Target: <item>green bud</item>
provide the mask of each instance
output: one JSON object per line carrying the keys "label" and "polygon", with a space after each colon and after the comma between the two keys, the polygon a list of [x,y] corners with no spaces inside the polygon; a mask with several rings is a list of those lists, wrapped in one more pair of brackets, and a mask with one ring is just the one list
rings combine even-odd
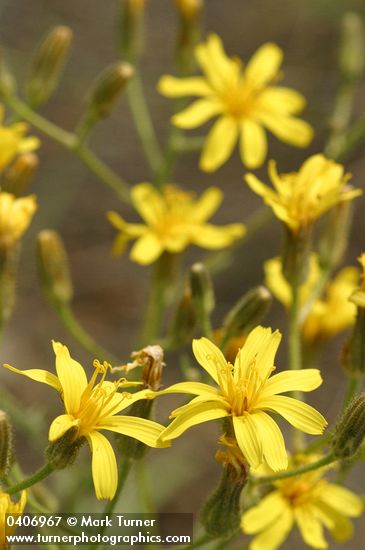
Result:
{"label": "green bud", "polygon": [[145,0],[121,0],[120,31],[120,49],[121,57],[131,61],[133,61],[139,56],[142,46],[143,32],[143,23],[145,7]]}
{"label": "green bud", "polygon": [[46,450],[46,458],[55,470],[63,469],[73,464],[77,457],[81,447],[86,441],[85,437],[77,437],[78,431],[77,427],[72,427],[59,439],[49,444]]}
{"label": "green bud", "polygon": [[42,230],[38,235],[37,244],[38,262],[39,272],[44,293],[51,302],[57,304],[68,303],[72,300],[73,290],[69,266],[68,257],[62,239],[56,231],[50,230]]}
{"label": "green bud", "polygon": [[9,471],[12,462],[13,456],[13,440],[12,427],[10,423],[9,419],[7,415],[4,411],[0,410],[0,480],[6,477]]}
{"label": "green bud", "polygon": [[97,79],[90,94],[89,105],[90,116],[97,118],[104,118],[110,115],[121,93],[127,84],[129,80],[133,77],[134,73],[133,67],[128,63],[117,62],[104,70]]}
{"label": "green bud", "polygon": [[186,287],[183,295],[179,303],[172,321],[172,327],[170,333],[170,344],[173,346],[179,346],[184,344],[190,339],[196,323],[196,318],[192,302],[191,291],[189,287]]}
{"label": "green bud", "polygon": [[49,31],[36,50],[30,69],[27,85],[27,94],[29,103],[32,107],[36,107],[48,100],[56,88],[59,82],[69,50],[72,37],[72,33],[71,29],[65,26],[58,26]]}
{"label": "green bud", "polygon": [[0,248],[0,327],[10,319],[15,305],[16,289],[16,280],[19,257],[19,244],[16,244],[9,248]]}
{"label": "green bud", "polygon": [[334,436],[332,440],[332,450],[335,457],[342,459],[347,459],[354,455],[359,448],[363,441],[365,436],[365,391],[352,401],[345,411],[342,417],[339,421],[334,431]]}
{"label": "green bud", "polygon": [[0,50],[0,97],[5,98],[14,95],[16,91],[17,87],[15,79],[13,75],[8,68],[5,60],[5,56],[3,50]]}
{"label": "green bud", "polygon": [[198,318],[210,314],[213,310],[215,306],[215,300],[213,287],[210,275],[207,269],[203,263],[194,263],[190,270],[190,286],[192,302],[193,306]]}
{"label": "green bud", "polygon": [[310,248],[310,244],[311,228],[301,228],[298,232],[294,232],[285,226],[285,239],[282,264],[283,266],[283,273],[288,282],[292,285],[298,286],[306,280],[308,271],[308,263]]}
{"label": "green bud", "polygon": [[364,28],[362,18],[355,13],[348,12],[350,13],[345,14],[342,20],[342,32],[339,56],[339,63],[341,72],[346,79],[354,79],[356,80],[361,77],[364,68],[365,60],[364,51],[365,53],[365,47]]}
{"label": "green bud", "polygon": [[200,17],[204,4],[203,0],[175,0],[175,2],[179,17],[179,25],[175,55],[177,64],[181,74],[186,74],[194,68],[195,57],[194,54],[194,49],[200,35]]}
{"label": "green bud", "polygon": [[17,157],[4,176],[3,186],[3,190],[11,193],[16,196],[20,196],[27,188],[30,184],[39,164],[39,160],[37,155],[33,153],[26,153]]}
{"label": "green bud", "polygon": [[341,263],[348,244],[348,238],[353,216],[353,205],[351,201],[344,201],[335,206],[328,214],[324,228],[319,240],[318,248],[320,263],[323,268],[331,268],[336,266]]}
{"label": "green bud", "polygon": [[267,312],[271,304],[272,300],[270,292],[263,286],[259,286],[252,289],[242,296],[225,317],[223,324],[223,328],[225,332],[225,338],[229,339],[229,338],[249,333],[252,329],[254,327],[259,324]]}

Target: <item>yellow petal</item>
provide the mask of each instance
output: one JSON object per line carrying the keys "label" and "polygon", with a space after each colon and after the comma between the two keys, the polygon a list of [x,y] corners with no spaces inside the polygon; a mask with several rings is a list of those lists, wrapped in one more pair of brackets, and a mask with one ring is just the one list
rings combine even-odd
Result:
{"label": "yellow petal", "polygon": [[133,238],[141,236],[146,230],[146,226],[142,224],[132,224],[128,223],[117,213],[113,211],[109,211],[107,214],[107,218],[111,224],[128,238]]}
{"label": "yellow petal", "polygon": [[181,382],[168,387],[168,388],[153,393],[153,397],[173,393],[183,393],[195,395],[203,395],[210,396],[218,394],[218,390],[210,385],[199,382],[188,381],[186,382]]}
{"label": "yellow petal", "polygon": [[250,332],[243,346],[240,350],[236,358],[234,371],[235,379],[249,377],[250,370],[253,366],[259,374],[260,378],[264,380],[268,377],[274,365],[274,359],[281,340],[281,333],[277,330],[272,333],[271,329],[258,326]]}
{"label": "yellow petal", "polygon": [[134,261],[142,265],[147,265],[152,263],[162,254],[163,250],[163,246],[161,242],[155,234],[151,232],[147,232],[146,234],[139,238],[132,248],[130,254],[130,258]]}
{"label": "yellow petal", "polygon": [[283,114],[295,114],[303,110],[306,104],[306,101],[303,95],[293,89],[285,87],[276,86],[274,87],[270,87],[263,91],[260,97],[260,106],[265,109],[275,112],[279,112]]}
{"label": "yellow petal", "polygon": [[253,468],[257,468],[263,462],[263,452],[261,439],[259,439],[259,434],[257,433],[256,426],[250,414],[246,413],[244,416],[238,417],[234,416],[232,417],[234,430],[237,443],[246,459]]}
{"label": "yellow petal", "polygon": [[[107,408],[103,411],[103,415],[105,415],[107,410],[112,411],[111,414],[115,415],[122,411],[126,409],[138,401],[146,399],[152,399],[154,392],[148,389],[138,391],[132,394],[122,391],[114,393],[108,402]],[[114,383],[110,382],[104,382],[101,388],[102,390],[106,390],[106,394],[110,395],[115,388]]]}
{"label": "yellow petal", "polygon": [[53,374],[49,372],[40,369],[36,369],[20,370],[7,364],[2,365],[9,370],[16,373],[27,377],[35,381],[43,383],[52,387],[60,392],[62,390],[61,385],[57,377]]}
{"label": "yellow petal", "polygon": [[260,121],[278,138],[286,143],[299,147],[307,147],[313,139],[313,129],[308,123],[303,120],[294,117],[278,115],[274,115],[273,113],[260,113]]}
{"label": "yellow petal", "polygon": [[195,50],[196,57],[199,64],[206,76],[211,87],[218,91],[222,90],[227,84],[237,79],[239,74],[239,64],[230,59],[225,53],[221,39],[216,34],[210,34],[207,39],[206,43],[198,44]]}
{"label": "yellow petal", "polygon": [[284,441],[281,431],[275,422],[270,416],[263,412],[258,412],[258,413],[250,415],[255,425],[258,437],[261,441],[264,457],[268,465],[274,472],[287,469],[288,465],[288,459]]}
{"label": "yellow petal", "polygon": [[224,403],[217,401],[205,401],[192,404],[189,408],[186,408],[184,412],[178,416],[173,421],[163,432],[160,439],[163,441],[174,439],[178,437],[191,427],[207,421],[219,419],[228,416],[229,414],[227,407]]}
{"label": "yellow petal", "polygon": [[84,370],[80,363],[74,360],[70,355],[68,348],[60,343],[52,341],[54,352],[56,356],[56,369],[59,381],[62,387],[63,396],[62,397],[65,407],[67,413],[72,414],[79,410],[81,396],[87,385],[87,378]]}
{"label": "yellow petal", "polygon": [[79,426],[79,420],[75,420],[71,415],[65,414],[59,416],[55,418],[50,427],[49,432],[49,436],[48,434],[49,441],[54,442],[65,434],[70,428]]}
{"label": "yellow petal", "polygon": [[319,499],[338,512],[346,516],[355,517],[360,516],[365,508],[362,499],[351,491],[339,485],[329,483],[324,486],[319,495]]}
{"label": "yellow petal", "polygon": [[192,236],[192,242],[201,247],[209,249],[220,249],[231,245],[235,240],[244,236],[245,232],[245,226],[242,224],[232,224],[220,227],[209,224],[205,224],[196,228],[196,230]]}
{"label": "yellow petal", "polygon": [[269,527],[272,522],[276,522],[288,506],[287,501],[284,499],[279,491],[274,491],[262,498],[259,504],[251,508],[243,514],[241,522],[241,527],[244,533],[249,534],[255,534]]}
{"label": "yellow petal", "polygon": [[30,152],[39,148],[41,144],[41,141],[37,138],[33,136],[30,136],[30,137],[22,139],[18,147],[17,153],[22,154]]}
{"label": "yellow petal", "polygon": [[131,191],[131,196],[132,202],[136,210],[148,225],[155,224],[158,222],[164,212],[165,206],[163,198],[160,192],[151,184],[147,182],[148,183],[142,183],[134,186]]}
{"label": "yellow petal", "polygon": [[280,547],[287,537],[293,525],[293,511],[288,507],[286,507],[278,519],[253,539],[249,546],[249,550],[275,550]]}
{"label": "yellow petal", "polygon": [[151,447],[167,447],[168,443],[163,444],[159,439],[162,433],[165,429],[165,427],[151,420],[132,416],[112,416],[102,420],[102,423],[98,427],[99,430],[107,430],[134,438]]}
{"label": "yellow petal", "polygon": [[194,355],[200,365],[204,368],[217,384],[219,384],[219,370],[225,373],[227,366],[227,362],[223,354],[219,348],[208,339],[203,337],[199,339],[194,339],[192,345]]}
{"label": "yellow petal", "polygon": [[221,190],[217,187],[210,187],[204,191],[193,207],[192,220],[197,223],[203,223],[211,217],[217,210],[221,204],[223,199],[223,194]]}
{"label": "yellow petal", "polygon": [[178,78],[169,75],[165,75],[160,78],[157,87],[158,91],[163,95],[169,97],[201,96],[210,95],[213,91],[205,79],[200,77]]}
{"label": "yellow petal", "polygon": [[243,164],[248,168],[253,169],[257,168],[263,164],[267,154],[267,141],[264,129],[258,124],[248,119],[241,122],[240,149],[240,153]]}
{"label": "yellow petal", "polygon": [[238,124],[233,118],[227,117],[220,117],[214,124],[207,137],[200,160],[200,167],[203,171],[212,172],[220,167],[230,156],[238,138]]}
{"label": "yellow petal", "polygon": [[260,395],[260,398],[268,397],[276,394],[294,391],[304,391],[306,392],[314,390],[320,386],[323,381],[319,369],[306,369],[301,371],[285,371],[271,377],[266,383]]}
{"label": "yellow petal", "polygon": [[309,509],[303,506],[301,507],[294,508],[295,519],[300,531],[304,541],[310,546],[319,549],[326,549],[328,545],[323,535],[323,528],[320,522],[311,511],[309,507]]}
{"label": "yellow petal", "polygon": [[195,128],[203,124],[216,115],[222,112],[222,106],[220,102],[207,99],[202,99],[194,102],[182,111],[174,115],[171,120],[174,125],[180,128],[187,129]]}
{"label": "yellow petal", "polygon": [[116,491],[118,483],[118,472],[115,455],[112,447],[107,439],[103,435],[96,431],[93,431],[86,436],[89,443],[92,454],[92,473],[96,497],[99,499],[108,499],[112,500]]}
{"label": "yellow petal", "polygon": [[282,50],[274,43],[266,43],[257,50],[251,58],[246,67],[244,75],[246,81],[250,86],[261,87],[268,83],[276,77],[282,62],[283,54]]}
{"label": "yellow petal", "polygon": [[315,409],[309,405],[298,400],[290,397],[278,395],[259,399],[256,405],[257,409],[264,409],[276,412],[282,416],[291,424],[296,428],[306,433],[316,435],[322,434],[327,424],[327,423],[323,416]]}
{"label": "yellow petal", "polygon": [[265,202],[271,206],[273,202],[278,201],[278,197],[276,193],[266,185],[259,180],[254,174],[245,174],[244,178],[246,182],[253,191],[260,196],[264,198]]}

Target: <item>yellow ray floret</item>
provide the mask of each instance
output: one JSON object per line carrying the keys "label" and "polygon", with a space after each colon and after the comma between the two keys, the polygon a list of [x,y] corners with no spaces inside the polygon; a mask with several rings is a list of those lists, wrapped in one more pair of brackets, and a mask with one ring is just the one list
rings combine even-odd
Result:
{"label": "yellow ray floret", "polygon": [[269,161],[269,175],[274,187],[270,188],[259,180],[254,174],[248,174],[244,177],[252,190],[263,198],[264,202],[270,206],[277,218],[290,228],[292,232],[297,233],[300,229],[310,227],[315,220],[341,202],[352,200],[362,194],[362,190],[353,188],[347,183],[351,176],[344,173],[344,167],[319,153],[308,158],[297,172],[282,174],[277,173],[275,161]]}
{"label": "yellow ray floret", "polygon": [[239,59],[227,57],[221,40],[216,34],[210,34],[205,42],[198,45],[195,51],[197,61],[204,75],[185,78],[176,78],[172,76],[163,76],[160,80],[158,86],[160,93],[168,97],[195,96],[199,98],[183,111],[173,116],[172,123],[181,128],[196,128],[214,117],[218,117],[207,137],[200,161],[200,168],[210,173],[220,167],[229,157],[238,141],[242,161],[249,168],[254,169],[263,164],[267,153],[266,129],[284,142],[299,147],[306,147],[311,141],[313,132],[308,123],[296,117],[305,107],[305,98],[293,89],[276,85],[279,78],[283,52],[276,44],[266,43],[257,50],[245,67]]}
{"label": "yellow ray floret", "polygon": [[[322,469],[275,483],[276,489],[263,498],[260,503],[247,511],[242,517],[241,526],[244,533],[255,535],[249,546],[249,550],[275,550],[281,546],[294,526],[297,526],[304,541],[308,546],[318,549],[328,549],[328,544],[324,537],[323,527],[327,528],[337,542],[344,542],[352,537],[353,526],[349,518],[360,516],[363,510],[363,504],[361,498],[342,486],[327,482],[323,477],[326,469]],[[317,458],[308,456],[305,462],[314,462]]]}
{"label": "yellow ray floret", "polygon": [[23,513],[26,503],[26,491],[22,491],[19,500],[15,504],[7,493],[0,490],[0,548],[9,548],[9,545],[7,543],[6,537],[12,534],[16,530],[16,525],[11,526],[6,520],[6,514],[12,514],[15,516],[14,520]]}
{"label": "yellow ray floret", "polygon": [[160,192],[152,185],[148,183],[141,183],[133,187],[131,194],[134,207],[146,224],[131,224],[126,222],[115,212],[108,212],[108,219],[119,232],[114,244],[114,253],[121,254],[129,240],[137,239],[131,250],[130,256],[132,260],[140,264],[145,265],[152,263],[165,251],[172,253],[180,253],[191,244],[210,249],[219,249],[231,245],[234,240],[243,236],[245,232],[245,228],[243,224],[236,223],[223,226],[216,226],[206,222],[218,209],[223,199],[223,194],[218,188],[212,187],[205,191],[199,199],[195,198],[194,194],[185,192],[172,185],[168,185]]}
{"label": "yellow ray floret", "polygon": [[21,122],[14,123],[8,127],[3,126],[2,122],[4,118],[4,108],[0,104],[0,141],[1,145],[0,150],[0,171],[4,170],[14,159],[19,154],[26,153],[39,148],[40,144],[39,139],[33,136],[28,137],[25,135],[28,129],[28,124]]}
{"label": "yellow ray floret", "polygon": [[37,208],[37,204],[35,196],[33,195],[21,198],[16,198],[13,194],[5,192],[0,192],[0,248],[8,248],[14,245],[19,240],[30,224],[33,216]]}
{"label": "yellow ray floret", "polygon": [[132,394],[118,390],[140,384],[128,382],[123,379],[117,382],[110,382],[105,380],[107,372],[111,367],[106,363],[102,364],[98,361],[94,361],[94,373],[88,382],[84,367],[71,357],[67,347],[57,342],[53,342],[53,347],[56,357],[56,375],[40,369],[20,370],[8,365],[3,365],[8,369],[36,381],[49,385],[59,392],[65,407],[65,413],[59,416],[52,422],[49,432],[49,440],[53,442],[58,440],[71,428],[75,429],[75,440],[85,437],[89,444],[92,454],[92,472],[96,495],[100,499],[106,498],[112,499],[116,491],[118,482],[118,471],[114,452],[109,442],[99,431],[107,430],[135,438],[147,445],[153,447],[167,446],[158,439],[164,427],[151,420],[130,416],[119,416],[118,414],[134,403],[149,396],[151,390],[143,390]]}
{"label": "yellow ray floret", "polygon": [[281,339],[279,331],[272,332],[270,328],[258,326],[249,334],[245,343],[237,355],[233,365],[227,362],[221,351],[210,340],[203,338],[193,341],[193,351],[197,360],[214,381],[216,386],[195,382],[185,382],[176,384],[156,394],[173,393],[188,393],[196,396],[191,402],[170,414],[174,419],[161,435],[161,440],[169,440],[177,437],[190,427],[209,420],[227,417],[232,417],[235,436],[242,453],[253,467],[258,467],[261,463],[268,464],[274,471],[286,469],[288,461],[283,436],[278,426],[269,413],[278,413],[296,428],[310,434],[321,434],[327,424],[322,415],[309,405],[291,397],[283,396],[278,394],[295,391],[310,391],[315,389],[323,382],[319,371],[315,369],[307,369],[303,371],[284,371],[273,376],[275,355]]}

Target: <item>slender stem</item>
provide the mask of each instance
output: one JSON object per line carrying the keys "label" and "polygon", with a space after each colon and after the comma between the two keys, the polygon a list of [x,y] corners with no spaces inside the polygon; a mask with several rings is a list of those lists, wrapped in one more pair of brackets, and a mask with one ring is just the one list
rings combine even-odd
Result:
{"label": "slender stem", "polygon": [[27,105],[18,98],[14,96],[6,96],[5,100],[11,109],[17,113],[20,117],[42,132],[47,135],[67,149],[72,152],[97,176],[102,183],[114,191],[123,202],[130,204],[129,189],[127,183],[115,173],[89,149],[86,145],[82,144],[78,137],[73,133],[66,131],[35,112]]}
{"label": "slender stem", "polygon": [[358,391],[360,386],[361,386],[361,379],[357,377],[351,376],[348,380],[345,395],[342,411],[344,411],[353,399]]}
{"label": "slender stem", "polygon": [[118,365],[122,362],[116,357],[99,345],[95,341],[85,330],[76,318],[71,308],[68,304],[59,304],[54,308],[60,319],[61,319],[65,326],[78,342],[89,352],[94,356],[102,360],[108,360],[113,366]]}
{"label": "slender stem", "polygon": [[149,488],[149,482],[146,469],[146,464],[143,456],[138,460],[136,464],[137,474],[137,479],[139,492],[144,513],[155,513],[154,507]]}
{"label": "slender stem", "polygon": [[7,489],[7,493],[10,495],[17,493],[32,486],[49,476],[54,470],[53,466],[49,463],[47,463],[43,466],[31,476],[27,478],[21,482]]}
{"label": "slender stem", "polygon": [[276,474],[275,475],[258,477],[253,479],[252,482],[253,485],[257,485],[271,483],[292,477],[310,472],[330,464],[338,460],[332,453],[331,453],[324,457],[323,457],[317,461],[292,470],[287,471]]}
{"label": "slender stem", "polygon": [[127,95],[130,108],[136,128],[138,134],[149,166],[153,174],[156,174],[163,160],[147,104],[144,94],[140,76],[136,67],[135,68],[135,74],[128,84],[127,89]]}

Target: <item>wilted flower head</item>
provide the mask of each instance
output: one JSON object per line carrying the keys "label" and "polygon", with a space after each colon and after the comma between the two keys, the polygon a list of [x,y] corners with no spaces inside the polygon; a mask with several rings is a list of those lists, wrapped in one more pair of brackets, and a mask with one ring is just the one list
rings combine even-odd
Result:
{"label": "wilted flower head", "polygon": [[0,248],[9,248],[16,243],[27,229],[37,208],[36,197],[33,195],[21,198],[16,198],[13,194],[5,192],[0,192]]}
{"label": "wilted flower head", "polygon": [[313,133],[312,128],[304,121],[293,116],[302,111],[305,105],[305,98],[293,89],[276,85],[279,78],[283,52],[278,46],[272,43],[266,43],[257,50],[245,67],[240,59],[228,57],[225,53],[221,39],[216,34],[210,34],[205,42],[198,45],[195,51],[197,61],[204,73],[204,77],[177,78],[170,76],[164,76],[160,79],[158,89],[164,95],[170,97],[196,96],[200,98],[183,111],[173,116],[172,123],[181,128],[195,128],[212,118],[219,116],[207,137],[200,161],[200,167],[207,172],[216,171],[228,158],[239,140],[241,159],[246,166],[253,169],[261,166],[266,157],[267,149],[266,129],[285,142],[298,147],[305,147],[310,143]]}
{"label": "wilted flower head", "polygon": [[234,240],[243,236],[245,231],[244,225],[239,223],[222,226],[208,224],[207,220],[215,213],[223,199],[223,194],[218,188],[212,187],[205,191],[199,199],[195,198],[194,194],[185,192],[172,185],[166,185],[161,193],[152,185],[148,183],[142,183],[133,187],[131,192],[133,205],[145,222],[145,225],[126,223],[117,212],[108,212],[108,219],[119,232],[114,244],[114,253],[121,254],[129,240],[137,239],[130,253],[131,259],[140,264],[144,265],[152,263],[165,251],[172,253],[182,252],[188,245],[193,244],[210,249],[218,249],[231,245]]}
{"label": "wilted flower head", "polygon": [[248,174],[244,177],[252,190],[263,198],[264,202],[270,206],[277,218],[281,220],[293,233],[297,233],[300,229],[309,227],[321,216],[340,202],[352,200],[362,194],[361,189],[354,189],[347,183],[351,176],[344,173],[344,166],[328,159],[323,154],[317,154],[310,157],[304,162],[299,171],[285,174],[277,174],[275,161],[269,161],[269,174],[273,184],[274,190],[264,184],[254,174]]}

